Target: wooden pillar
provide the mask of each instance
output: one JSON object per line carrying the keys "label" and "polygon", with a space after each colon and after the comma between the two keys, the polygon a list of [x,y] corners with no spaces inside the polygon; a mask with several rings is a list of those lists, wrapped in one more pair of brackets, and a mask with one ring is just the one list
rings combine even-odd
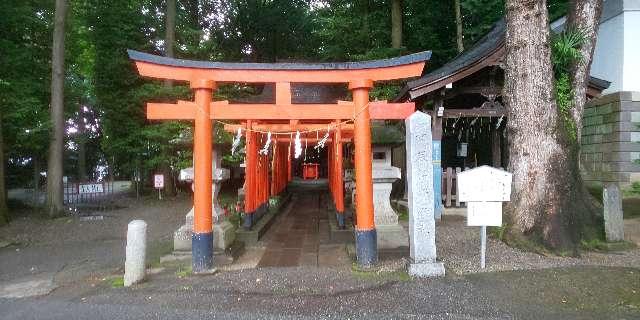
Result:
{"label": "wooden pillar", "polygon": [[293,158],[292,152],[293,144],[291,140],[293,139],[290,137],[288,149],[287,164],[287,182],[291,182],[292,180],[292,156]]}
{"label": "wooden pillar", "polygon": [[253,224],[253,216],[255,209],[254,205],[255,203],[255,185],[257,161],[257,156],[254,151],[256,144],[255,135],[251,130],[253,122],[250,119],[247,123],[246,137],[245,174],[245,214],[243,224],[244,229],[250,229]]}
{"label": "wooden pillar", "polygon": [[196,273],[201,273],[212,269],[213,263],[212,207],[211,203],[212,195],[212,124],[210,110],[212,98],[212,92],[215,86],[214,82],[210,80],[195,80],[190,83],[191,88],[195,90],[195,102],[197,106],[195,117],[194,140],[194,220],[192,240],[192,270]]}
{"label": "wooden pillar", "polygon": [[501,140],[500,142],[501,136],[500,132],[498,129],[492,128],[492,136],[491,140],[492,146],[492,166],[498,168],[502,167],[501,158]]}
{"label": "wooden pillar", "polygon": [[354,113],[356,116],[354,124],[355,170],[356,194],[356,210],[357,224],[355,228],[356,244],[356,257],[359,266],[364,268],[374,266],[377,262],[377,237],[374,219],[371,148],[370,116],[369,109],[369,91],[373,86],[373,82],[370,80],[353,81],[349,84],[349,88],[352,92],[354,107]]}
{"label": "wooden pillar", "polygon": [[334,159],[335,133],[333,138],[329,144],[327,151],[328,159],[327,157],[328,165],[331,169],[330,171],[331,173],[329,182],[331,190],[331,193],[333,205],[335,208],[335,161]]}
{"label": "wooden pillar", "polygon": [[271,171],[270,184],[270,194],[273,198],[277,193],[278,181],[278,173],[277,166],[278,156],[277,139],[275,143],[274,141],[274,146],[275,148],[273,153],[272,156],[270,164]]}
{"label": "wooden pillar", "polygon": [[443,100],[445,92],[444,89],[439,91],[434,104],[432,128],[432,149],[433,171],[434,199],[434,216],[437,220],[441,218],[443,209],[442,200],[442,176],[441,151],[442,129],[442,117],[437,116],[439,108],[444,107]]}
{"label": "wooden pillar", "polygon": [[[340,229],[344,229],[345,227],[344,209],[343,174],[342,162],[343,158],[342,149],[343,149],[341,139],[342,137],[341,128],[337,126],[335,134],[335,150],[334,154],[335,164],[335,175],[336,183],[334,192],[335,194],[335,198],[337,218],[338,225]],[[337,120],[337,123],[340,123],[340,120]]]}

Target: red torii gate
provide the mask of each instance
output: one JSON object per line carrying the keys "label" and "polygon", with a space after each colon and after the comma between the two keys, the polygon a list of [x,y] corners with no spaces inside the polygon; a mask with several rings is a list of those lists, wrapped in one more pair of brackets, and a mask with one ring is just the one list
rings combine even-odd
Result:
{"label": "red torii gate", "polygon": [[[212,120],[246,120],[247,132],[246,185],[250,188],[252,202],[248,208],[254,210],[268,201],[268,157],[258,156],[258,135],[251,128],[266,122],[288,120],[292,121],[311,120],[318,124],[352,120],[355,149],[355,174],[357,195],[356,204],[356,252],[358,264],[363,267],[373,266],[377,261],[377,241],[373,211],[370,119],[405,119],[415,110],[414,103],[369,102],[369,92],[375,81],[399,79],[421,75],[425,63],[430,57],[430,52],[423,52],[391,59],[360,62],[332,63],[231,63],[198,61],[175,59],[128,50],[129,57],[134,60],[140,75],[154,78],[187,81],[195,92],[195,102],[180,101],[176,104],[151,103],[147,104],[147,119],[194,120],[194,222],[192,242],[192,257],[193,271],[197,273],[207,272],[213,265],[213,237],[212,233],[211,188]],[[227,101],[212,101],[212,94],[218,83],[275,83],[275,104],[232,104]],[[354,101],[341,101],[336,104],[293,104],[291,97],[291,83],[347,83]],[[332,174],[332,194],[343,194],[333,186],[339,180]],[[336,131],[334,140],[339,146],[342,140],[341,131]],[[278,188],[283,188],[282,180],[284,175],[280,169]],[[341,148],[335,148],[336,159],[341,159]],[[286,177],[290,180],[290,165]],[[339,168],[341,164],[331,164]]]}

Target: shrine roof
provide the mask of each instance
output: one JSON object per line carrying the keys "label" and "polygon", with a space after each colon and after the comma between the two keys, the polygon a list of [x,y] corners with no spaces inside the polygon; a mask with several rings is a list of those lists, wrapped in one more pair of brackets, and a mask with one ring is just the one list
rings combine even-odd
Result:
{"label": "shrine roof", "polygon": [[192,68],[205,69],[249,70],[347,70],[370,69],[382,68],[406,65],[421,62],[428,61],[431,56],[431,51],[425,51],[408,55],[387,59],[351,62],[304,63],[252,63],[230,62],[221,62],[190,60],[171,58],[145,53],[133,50],[128,50],[129,57],[133,60],[168,66]]}
{"label": "shrine roof", "polygon": [[[399,94],[394,100],[403,100],[415,98],[413,91],[417,89],[444,81],[449,81],[448,79],[454,75],[472,67],[481,64],[495,53],[503,49],[506,31],[506,23],[503,18],[495,24],[493,28],[472,47],[470,49],[463,52],[453,59],[441,67],[413,81],[409,81]],[[449,83],[441,83],[444,86]]]}
{"label": "shrine roof", "polygon": [[[417,79],[407,83],[392,101],[403,101],[412,100],[422,97],[451,83],[458,81],[475,73],[488,66],[499,64],[505,53],[506,22],[504,18],[496,22],[490,31],[470,48],[463,52],[441,67]],[[602,79],[591,77],[588,85],[592,96],[598,94],[603,90],[609,87],[610,82]]]}

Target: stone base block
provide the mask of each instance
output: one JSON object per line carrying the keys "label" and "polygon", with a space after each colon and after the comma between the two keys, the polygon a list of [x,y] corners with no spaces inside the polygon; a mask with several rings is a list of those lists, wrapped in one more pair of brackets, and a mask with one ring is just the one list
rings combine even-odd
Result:
{"label": "stone base block", "polygon": [[[224,250],[220,250],[214,249],[213,256],[213,266],[223,266],[232,264],[244,251],[244,243],[236,241],[231,244],[228,248]],[[174,251],[173,253],[164,256],[160,258],[160,263],[170,263],[174,262],[191,263],[192,259],[191,251]]]}
{"label": "stone base block", "polygon": [[408,263],[407,268],[408,273],[413,277],[439,277],[445,275],[445,269],[443,263],[439,262],[418,262],[412,261]]}
{"label": "stone base block", "polygon": [[192,243],[192,228],[187,225],[182,225],[178,230],[174,232],[174,251],[191,251]]}
{"label": "stone base block", "polygon": [[[330,239],[332,243],[355,243],[354,231],[354,227],[350,224],[346,225],[344,229],[341,229],[338,225],[336,213],[332,210],[327,211],[330,235]],[[348,214],[346,211],[344,215]]]}
{"label": "stone base block", "polygon": [[214,245],[214,250],[224,250],[230,247],[234,241],[236,237],[235,230],[234,226],[228,221],[224,221],[213,225]]}
{"label": "stone base block", "polygon": [[377,245],[379,249],[392,249],[409,246],[409,237],[407,232],[402,226],[398,225],[380,225],[376,226],[377,236]]}

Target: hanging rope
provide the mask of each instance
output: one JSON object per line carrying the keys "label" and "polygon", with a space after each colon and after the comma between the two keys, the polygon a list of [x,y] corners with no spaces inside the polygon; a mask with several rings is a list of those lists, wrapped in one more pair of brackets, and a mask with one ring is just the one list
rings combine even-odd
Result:
{"label": "hanging rope", "polygon": [[295,152],[294,156],[297,160],[299,158],[302,152],[302,150],[300,138],[300,132],[296,132],[295,143]]}
{"label": "hanging rope", "polygon": [[[353,118],[337,123],[329,124],[330,131],[338,127],[345,124],[354,123],[357,118],[369,107],[369,102],[361,109],[355,113]],[[294,131],[290,131],[274,132],[271,134],[276,135],[288,135],[293,134],[298,132],[303,133],[311,133],[320,131],[322,130],[316,130],[310,129],[312,130]],[[266,134],[270,131],[254,129],[250,129],[244,128],[245,131]],[[214,121],[223,125],[234,126],[239,124],[236,123],[231,123],[219,120],[214,120]],[[200,108],[199,106],[196,107]]]}
{"label": "hanging rope", "polygon": [[330,133],[330,126],[328,126],[325,134],[322,139],[318,141],[316,146],[314,148],[318,151],[322,148],[324,148],[327,141],[329,137]]}
{"label": "hanging rope", "polygon": [[304,161],[306,164],[307,158],[307,150],[308,142],[308,138],[305,138],[305,142],[304,155]]}
{"label": "hanging rope", "polygon": [[231,153],[232,157],[234,155],[237,148],[239,146],[242,135],[241,132],[241,128],[238,128],[237,133],[232,143]]}
{"label": "hanging rope", "polygon": [[269,147],[271,142],[271,132],[269,131],[267,135],[267,139],[266,139],[264,147],[259,151],[259,154],[264,155],[268,155],[269,151]]}
{"label": "hanging rope", "polygon": [[502,115],[498,120],[496,125],[496,129],[499,129],[502,121],[503,121],[504,115]]}

